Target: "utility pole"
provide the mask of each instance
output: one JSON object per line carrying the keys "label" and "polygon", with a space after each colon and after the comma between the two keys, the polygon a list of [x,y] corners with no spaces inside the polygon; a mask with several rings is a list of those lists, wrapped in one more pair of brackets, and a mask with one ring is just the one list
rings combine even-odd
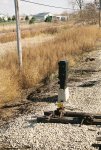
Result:
{"label": "utility pole", "polygon": [[101,0],[99,0],[99,27],[101,27]]}
{"label": "utility pole", "polygon": [[15,9],[16,23],[16,28],[17,40],[17,44],[18,58],[20,69],[22,66],[22,51],[21,40],[21,36],[20,25],[19,12],[19,0],[14,0],[15,5]]}

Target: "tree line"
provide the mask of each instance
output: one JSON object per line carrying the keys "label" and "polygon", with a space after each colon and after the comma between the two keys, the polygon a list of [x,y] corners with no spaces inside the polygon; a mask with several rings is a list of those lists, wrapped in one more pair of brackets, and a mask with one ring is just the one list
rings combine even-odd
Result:
{"label": "tree line", "polygon": [[[5,22],[12,22],[16,21],[16,18],[14,14],[12,17],[0,17],[0,23]],[[20,20],[29,21],[30,24],[35,22],[35,17],[33,17],[30,19],[29,20],[29,16],[25,16],[25,18]]]}
{"label": "tree line", "polygon": [[[28,16],[23,17],[25,18],[20,18],[21,21],[25,21],[30,23],[28,24],[32,24],[35,23],[36,19],[33,15],[31,18]],[[0,23],[3,22],[12,22],[16,21],[16,18],[14,14],[12,17],[8,17],[6,20],[3,16],[2,19],[0,16]],[[52,21],[52,17],[50,16],[48,16],[45,20],[45,22],[51,22]]]}

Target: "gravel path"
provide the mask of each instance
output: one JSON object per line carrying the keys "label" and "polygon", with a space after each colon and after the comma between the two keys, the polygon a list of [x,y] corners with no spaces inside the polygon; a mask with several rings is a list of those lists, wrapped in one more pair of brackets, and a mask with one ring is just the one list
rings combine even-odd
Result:
{"label": "gravel path", "polygon": [[[9,148],[12,149],[12,147],[21,150],[21,149],[40,150],[97,150],[91,146],[95,141],[96,137],[98,131],[101,131],[101,128],[98,126],[88,126],[82,125],[84,126],[79,127],[79,125],[61,124],[53,124],[47,123],[49,124],[37,123],[36,121],[36,117],[42,115],[43,115],[43,111],[48,110],[54,110],[56,107],[54,103],[49,103],[43,107],[42,108],[40,104],[34,111],[34,107],[32,113],[28,115],[24,115],[12,120],[6,125],[0,129],[0,141],[1,147]],[[70,95],[69,102],[65,104],[67,110],[71,110],[75,111],[86,112],[101,113],[101,64],[101,50],[91,52],[83,57],[81,62],[74,71],[74,76],[75,74],[77,79],[83,79],[79,81],[73,81],[69,83]],[[91,61],[90,58],[94,58]]]}

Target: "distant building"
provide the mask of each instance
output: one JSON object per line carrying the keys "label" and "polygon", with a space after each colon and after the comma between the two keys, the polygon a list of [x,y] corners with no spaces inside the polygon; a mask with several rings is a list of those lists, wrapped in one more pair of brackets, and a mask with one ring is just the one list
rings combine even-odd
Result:
{"label": "distant building", "polygon": [[60,15],[53,14],[49,12],[42,12],[44,13],[39,13],[35,15],[34,16],[37,22],[38,21],[45,21],[48,16],[52,17],[52,21],[66,21],[70,18],[68,17],[70,16]]}
{"label": "distant building", "polygon": [[37,22],[38,21],[45,21],[48,16],[52,17],[55,16],[51,13],[47,12],[42,12],[44,13],[39,13],[35,15],[34,16]]}
{"label": "distant building", "polygon": [[0,14],[0,18],[1,18],[5,21],[9,20],[8,19],[8,16],[7,16]]}
{"label": "distant building", "polygon": [[69,17],[67,16],[62,16],[64,15],[58,16],[56,14],[55,19],[58,21],[68,21]]}
{"label": "distant building", "polygon": [[29,15],[28,17],[30,21],[32,19],[33,15]]}

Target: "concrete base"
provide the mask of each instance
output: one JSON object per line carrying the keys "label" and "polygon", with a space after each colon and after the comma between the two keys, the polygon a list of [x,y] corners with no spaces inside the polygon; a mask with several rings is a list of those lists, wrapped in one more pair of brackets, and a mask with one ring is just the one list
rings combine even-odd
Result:
{"label": "concrete base", "polygon": [[65,89],[59,89],[58,94],[58,102],[64,101],[62,102],[67,102],[69,98],[69,88],[68,87]]}

